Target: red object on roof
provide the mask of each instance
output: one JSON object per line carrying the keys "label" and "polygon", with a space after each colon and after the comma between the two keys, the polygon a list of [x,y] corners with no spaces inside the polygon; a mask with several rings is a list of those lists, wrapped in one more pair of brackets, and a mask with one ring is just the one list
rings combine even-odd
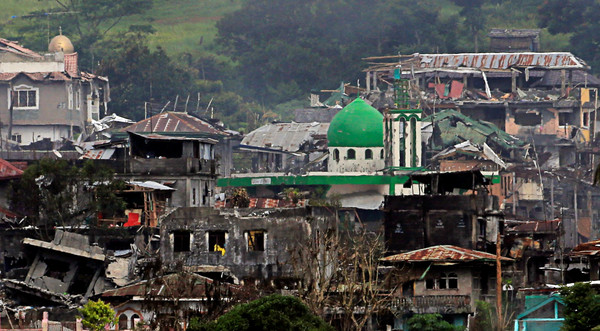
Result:
{"label": "red object on roof", "polygon": [[[496,255],[484,252],[472,250],[451,245],[438,245],[404,253],[394,255],[383,258],[382,261],[393,262],[466,262],[489,261],[496,261]],[[513,259],[501,257],[501,261],[513,261]]]}
{"label": "red object on roof", "polygon": [[0,180],[6,180],[18,178],[22,177],[23,171],[19,169],[13,165],[9,162],[3,159],[0,159]]}
{"label": "red object on roof", "polygon": [[198,133],[205,133],[219,135],[229,135],[229,134],[216,128],[209,123],[200,119],[185,113],[177,112],[167,112],[158,114],[121,129],[122,132],[134,132],[139,133],[158,132],[175,132]]}
{"label": "red object on roof", "polygon": [[130,212],[128,215],[128,221],[122,226],[126,227],[137,226],[141,225],[140,220],[140,214],[138,213]]}

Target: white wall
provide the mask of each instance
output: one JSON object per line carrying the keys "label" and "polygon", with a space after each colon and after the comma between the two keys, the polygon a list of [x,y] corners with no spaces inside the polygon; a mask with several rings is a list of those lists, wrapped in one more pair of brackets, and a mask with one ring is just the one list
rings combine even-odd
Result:
{"label": "white wall", "polygon": [[[328,172],[337,172],[341,173],[348,172],[374,172],[378,170],[383,170],[385,163],[383,158],[381,158],[381,153],[384,147],[371,147],[367,148],[363,147],[329,147]],[[355,159],[347,159],[347,154],[350,149],[355,150]],[[365,151],[368,149],[372,151],[373,159],[365,159]],[[339,159],[337,162],[334,157],[336,149],[339,153]]]}

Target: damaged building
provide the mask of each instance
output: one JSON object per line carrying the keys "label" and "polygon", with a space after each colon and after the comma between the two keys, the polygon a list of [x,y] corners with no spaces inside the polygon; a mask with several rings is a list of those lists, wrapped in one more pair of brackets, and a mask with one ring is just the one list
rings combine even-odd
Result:
{"label": "damaged building", "polygon": [[329,229],[336,229],[336,214],[324,208],[246,209],[179,208],[161,223],[161,238],[160,249],[161,259],[171,265],[182,264],[185,270],[210,276],[221,275],[232,281],[250,284],[288,279],[292,277],[293,268],[289,260],[290,252],[302,244],[311,233],[318,232],[324,233]]}
{"label": "damaged building", "polygon": [[[2,126],[2,139],[12,141],[22,146],[47,139],[51,144],[64,138],[72,139],[79,134],[88,135],[91,123],[106,114],[106,108],[110,98],[108,78],[80,71],[78,64],[78,55],[69,39],[62,34],[53,38],[49,45],[47,54],[39,54],[22,46],[18,42],[0,39],[0,83],[3,87],[0,91],[0,115]],[[0,146],[6,150],[8,146]]]}
{"label": "damaged building", "polygon": [[34,302],[39,305],[41,300],[50,305],[62,305],[72,308],[87,300],[91,295],[101,293],[104,289],[104,265],[106,257],[101,247],[90,245],[88,236],[66,232],[58,230],[55,235],[53,241],[48,242],[26,237],[22,244],[38,250],[26,276],[23,280],[11,279],[3,279],[4,286],[10,291],[18,293],[14,298],[19,298],[19,303],[24,304]]}

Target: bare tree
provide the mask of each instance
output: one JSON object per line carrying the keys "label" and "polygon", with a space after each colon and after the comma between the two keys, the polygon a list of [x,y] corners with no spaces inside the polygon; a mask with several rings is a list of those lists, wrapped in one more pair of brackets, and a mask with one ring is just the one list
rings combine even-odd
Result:
{"label": "bare tree", "polygon": [[366,231],[361,223],[354,229],[336,229],[316,230],[304,240],[300,240],[290,251],[290,261],[296,276],[299,280],[298,294],[313,312],[343,330],[362,330],[375,314],[387,309],[390,296],[386,294],[395,292],[388,287],[383,291],[383,283],[389,284],[379,270],[380,260],[384,253],[383,235]]}

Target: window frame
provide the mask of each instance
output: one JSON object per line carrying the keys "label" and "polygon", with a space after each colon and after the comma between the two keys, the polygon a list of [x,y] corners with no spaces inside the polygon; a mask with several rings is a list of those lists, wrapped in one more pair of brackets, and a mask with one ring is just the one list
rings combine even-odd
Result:
{"label": "window frame", "polygon": [[[171,232],[173,236],[173,245],[172,245],[174,254],[175,253],[190,252],[191,250],[193,240],[191,231],[180,230],[176,230]],[[183,244],[176,244],[178,240],[184,240]],[[185,242],[187,242],[187,249],[181,249],[186,246]],[[187,238],[185,238],[186,233],[187,234]]]}
{"label": "window frame", "polygon": [[[267,231],[258,229],[256,230],[251,230],[245,231],[246,247],[247,252],[262,252],[266,251],[266,247]],[[257,237],[258,234],[258,239]]]}
{"label": "window frame", "polygon": [[12,100],[12,92],[17,92],[17,98],[16,96],[17,101],[20,100],[20,93],[25,92],[27,93],[27,102],[29,105],[29,92],[35,92],[35,105],[31,106],[18,106],[18,101],[17,105],[13,105],[13,110],[35,110],[39,109],[39,88],[27,85],[22,84],[14,87],[11,89],[6,89],[9,96],[7,99],[8,101],[8,108],[10,109],[11,104]]}
{"label": "window frame", "polygon": [[[210,252],[219,253],[219,251],[215,249],[214,245],[219,245],[220,248],[226,249],[227,243],[227,231],[223,230],[208,230],[210,231],[206,231],[206,239],[207,251]],[[216,238],[214,237],[218,235],[222,235],[223,236],[222,241],[222,245],[218,244],[220,240],[216,240],[211,246],[211,238]]]}

